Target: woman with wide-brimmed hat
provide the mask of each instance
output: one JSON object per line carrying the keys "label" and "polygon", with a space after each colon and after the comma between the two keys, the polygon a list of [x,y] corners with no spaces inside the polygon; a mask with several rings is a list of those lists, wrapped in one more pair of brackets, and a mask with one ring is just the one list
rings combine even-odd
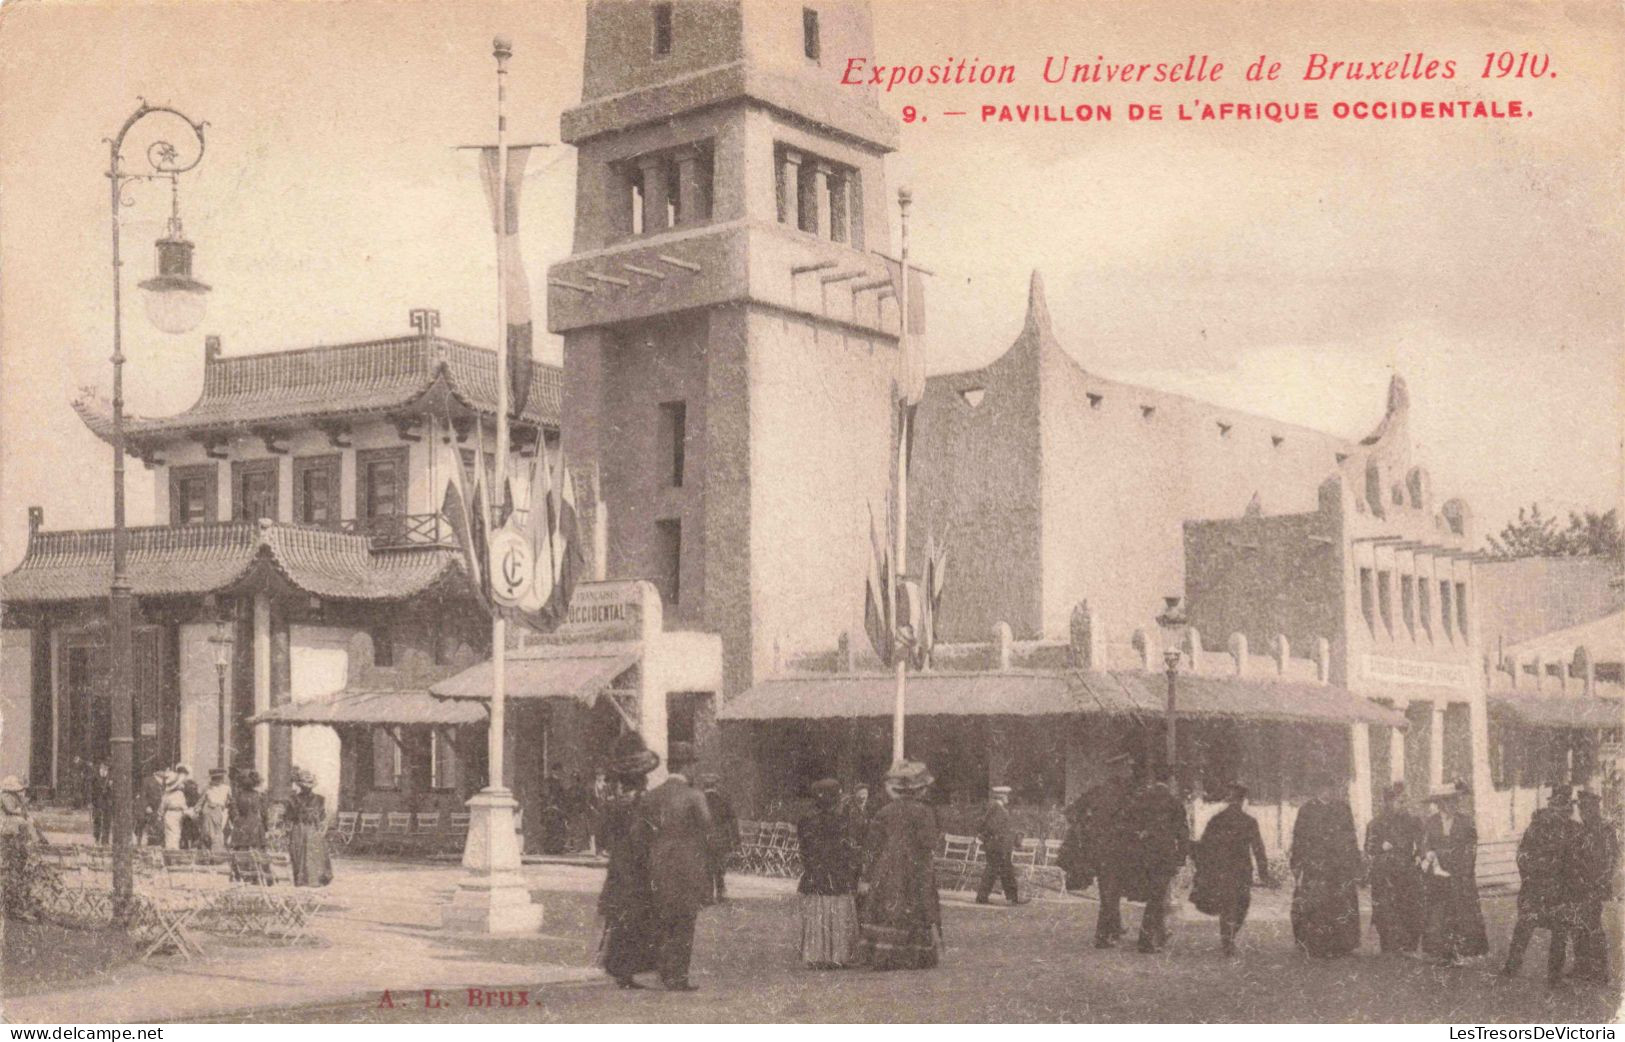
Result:
{"label": "woman with wide-brimmed hat", "polygon": [[1461,781],[1434,789],[1429,800],[1436,808],[1425,824],[1422,851],[1425,915],[1422,949],[1447,965],[1456,965],[1463,959],[1484,956],[1490,950],[1479,900],[1476,879],[1477,833],[1471,814],[1464,812],[1463,801],[1471,792]]}
{"label": "woman with wide-brimmed hat", "polygon": [[893,765],[884,782],[891,801],[876,814],[869,831],[871,855],[867,892],[860,925],[860,955],[873,969],[924,969],[938,965],[941,920],[933,858],[941,837],[933,810],[920,799],[934,780],[924,763],[905,760]]}
{"label": "woman with wide-brimmed hat", "polygon": [[332,868],[326,845],[325,799],[313,790],[316,783],[315,775],[303,768],[294,767],[289,780],[293,791],[287,802],[288,844],[296,886],[325,886],[332,881]]}
{"label": "woman with wide-brimmed hat", "polygon": [[647,774],[659,766],[660,757],[647,748],[640,735],[629,731],[615,740],[605,771],[617,791],[604,801],[598,832],[600,843],[610,855],[605,880],[597,906],[602,922],[598,952],[601,965],[621,988],[642,989],[634,975],[658,968],[659,936],[655,923],[653,892],[648,860],[654,829],[641,810]]}
{"label": "woman with wide-brimmed hat", "polygon": [[811,786],[814,808],[796,823],[802,867],[798,891],[800,896],[801,954],[804,963],[814,969],[840,968],[856,962],[858,922],[855,900],[860,853],[849,815],[840,808],[840,782],[826,777]]}

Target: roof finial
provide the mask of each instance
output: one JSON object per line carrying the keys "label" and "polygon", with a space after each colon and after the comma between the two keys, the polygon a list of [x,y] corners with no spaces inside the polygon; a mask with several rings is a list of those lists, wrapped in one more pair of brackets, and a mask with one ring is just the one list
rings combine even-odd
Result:
{"label": "roof finial", "polygon": [[1029,297],[1025,325],[1028,330],[1050,333],[1050,318],[1047,307],[1042,276],[1038,270],[1034,269],[1030,276]]}

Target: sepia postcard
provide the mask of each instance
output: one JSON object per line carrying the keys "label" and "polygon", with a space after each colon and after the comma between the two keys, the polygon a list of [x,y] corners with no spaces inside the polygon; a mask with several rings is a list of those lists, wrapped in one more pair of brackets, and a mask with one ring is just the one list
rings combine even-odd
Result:
{"label": "sepia postcard", "polygon": [[1625,795],[1625,9],[1610,0],[1143,0],[246,0],[11,0],[0,17],[0,1020],[90,1039],[91,1025],[970,1024],[1394,1024],[1419,1037],[1612,1040],[1621,1009]]}

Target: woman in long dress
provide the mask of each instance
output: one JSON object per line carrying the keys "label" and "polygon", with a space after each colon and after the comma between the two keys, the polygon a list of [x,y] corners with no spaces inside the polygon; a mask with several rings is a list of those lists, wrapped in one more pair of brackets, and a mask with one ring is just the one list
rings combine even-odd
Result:
{"label": "woman in long dress", "polygon": [[314,791],[315,776],[304,768],[293,768],[291,779],[293,792],[287,802],[288,842],[295,886],[326,886],[332,881],[332,870],[326,843],[325,799]]}
{"label": "woman in long dress", "polygon": [[202,793],[198,806],[199,823],[203,847],[217,854],[226,850],[226,834],[230,817],[232,796],[225,768],[215,768],[210,771],[210,785]]}
{"label": "woman in long dress", "polygon": [[803,872],[798,886],[801,929],[801,956],[807,966],[817,969],[841,968],[856,962],[858,923],[855,899],[859,853],[849,817],[839,806],[840,787],[836,779],[824,778],[811,786],[815,807],[796,823]]}
{"label": "woman in long dress", "polygon": [[1461,783],[1434,791],[1431,801],[1437,808],[1425,825],[1422,849],[1425,914],[1422,950],[1448,965],[1457,965],[1461,959],[1486,955],[1490,948],[1479,902],[1476,881],[1476,828],[1470,814],[1462,813],[1461,801],[1467,790]]}
{"label": "woman in long dress", "polygon": [[177,766],[168,776],[159,807],[162,830],[163,847],[168,850],[181,850],[186,820],[194,814],[189,806],[184,786],[190,775],[185,766]]}
{"label": "woman in long dress", "polygon": [[1422,928],[1422,877],[1418,867],[1422,842],[1422,825],[1406,810],[1404,782],[1396,782],[1383,792],[1384,808],[1367,826],[1365,852],[1370,860],[1372,922],[1378,933],[1382,952],[1413,953],[1418,946]]}
{"label": "woman in long dress", "polygon": [[860,924],[860,956],[874,969],[924,969],[938,964],[941,918],[933,860],[940,836],[934,812],[920,798],[934,779],[923,763],[903,760],[894,766],[884,782],[891,801],[875,815],[868,834],[873,857],[869,871],[869,887]]}
{"label": "woman in long dress", "polygon": [[659,756],[646,748],[636,732],[627,732],[618,739],[611,753],[610,773],[620,792],[605,800],[598,830],[599,842],[610,858],[597,910],[603,921],[600,950],[603,969],[623,989],[642,989],[634,975],[658,969],[659,946],[654,911],[654,898],[648,860],[654,827],[643,813],[642,800],[647,774],[660,764]]}
{"label": "woman in long dress", "polygon": [[1345,955],[1359,947],[1361,932],[1357,885],[1361,870],[1361,854],[1351,810],[1334,787],[1330,787],[1301,807],[1294,827],[1289,862],[1296,879],[1291,908],[1291,921],[1295,941],[1311,955],[1325,957]]}

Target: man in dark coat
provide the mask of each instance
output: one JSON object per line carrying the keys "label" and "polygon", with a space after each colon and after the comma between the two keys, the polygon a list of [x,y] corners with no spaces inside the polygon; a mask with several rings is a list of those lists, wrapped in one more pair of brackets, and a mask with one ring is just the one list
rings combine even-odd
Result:
{"label": "man in dark coat", "polygon": [[1547,806],[1536,811],[1519,841],[1517,861],[1521,882],[1515,924],[1502,974],[1516,976],[1535,929],[1547,929],[1550,934],[1547,964],[1548,982],[1555,983],[1561,979],[1566,958],[1570,928],[1575,916],[1577,896],[1573,876],[1581,826],[1572,818],[1572,794],[1568,785],[1553,788]]}
{"label": "man in dark coat", "polygon": [[1111,948],[1124,932],[1120,912],[1125,876],[1130,870],[1135,845],[1133,772],[1135,760],[1127,753],[1120,753],[1106,760],[1107,779],[1085,791],[1078,804],[1076,853],[1074,868],[1076,874],[1091,874],[1098,880],[1100,904],[1095,935],[1095,948]]}
{"label": "man in dark coat", "polygon": [[108,764],[104,761],[98,761],[89,777],[89,800],[92,814],[93,836],[94,842],[99,845],[110,843],[113,817],[112,778]]}
{"label": "man in dark coat", "polygon": [[696,920],[699,909],[706,903],[712,884],[710,872],[713,822],[704,796],[686,777],[696,761],[691,744],[676,741],[669,752],[670,773],[665,782],[645,795],[642,801],[643,812],[654,828],[648,862],[660,943],[660,977],[669,991],[695,991],[688,978]]}
{"label": "man in dark coat", "polygon": [[1258,879],[1271,886],[1268,860],[1257,821],[1243,810],[1248,789],[1239,783],[1232,783],[1227,790],[1227,807],[1207,822],[1195,853],[1196,876],[1193,900],[1198,910],[1219,916],[1221,950],[1227,955],[1235,953],[1235,936],[1245,922],[1250,906],[1250,895],[1256,863]]}
{"label": "man in dark coat", "polygon": [[727,859],[739,847],[739,829],[737,816],[728,797],[720,791],[720,778],[714,774],[701,775],[701,785],[708,810],[712,819],[712,838],[710,867],[712,890],[711,901],[725,902],[725,874]]}
{"label": "man in dark coat", "polygon": [[1167,944],[1166,915],[1172,881],[1188,856],[1189,827],[1183,802],[1174,794],[1165,777],[1143,788],[1137,797],[1134,816],[1135,830],[1135,867],[1130,879],[1130,894],[1145,899],[1145,910],[1141,920],[1137,949],[1142,953],[1155,953]]}
{"label": "man in dark coat", "polygon": [[1351,810],[1335,780],[1325,782],[1319,793],[1300,808],[1293,831],[1289,862],[1296,878],[1290,914],[1295,942],[1314,957],[1344,956],[1359,947],[1361,932],[1358,899],[1358,882],[1362,869],[1360,848]]}
{"label": "man in dark coat", "polygon": [[1378,933],[1382,952],[1415,953],[1420,942],[1423,922],[1422,877],[1418,865],[1423,839],[1422,823],[1405,808],[1405,784],[1401,780],[1383,791],[1383,811],[1367,825],[1365,852],[1370,861],[1370,880],[1373,924]]}
{"label": "man in dark coat", "polygon": [[163,798],[169,784],[169,772],[167,767],[159,766],[141,782],[141,818],[136,824],[137,832],[145,831],[147,845],[161,846],[163,842]]}
{"label": "man in dark coat", "polygon": [[1019,904],[1017,882],[1012,861],[1012,855],[1016,837],[1008,808],[1011,787],[1005,786],[994,786],[979,829],[979,836],[985,857],[985,865],[975,900],[983,905],[989,903],[991,891],[996,878],[1001,885],[1008,905]]}
{"label": "man in dark coat", "polygon": [[1597,982],[1606,982],[1608,978],[1608,939],[1602,923],[1602,906],[1612,895],[1620,859],[1619,841],[1615,824],[1602,815],[1600,797],[1595,793],[1584,791],[1579,794],[1580,826],[1572,876],[1576,901],[1576,913],[1574,925],[1574,977]]}

